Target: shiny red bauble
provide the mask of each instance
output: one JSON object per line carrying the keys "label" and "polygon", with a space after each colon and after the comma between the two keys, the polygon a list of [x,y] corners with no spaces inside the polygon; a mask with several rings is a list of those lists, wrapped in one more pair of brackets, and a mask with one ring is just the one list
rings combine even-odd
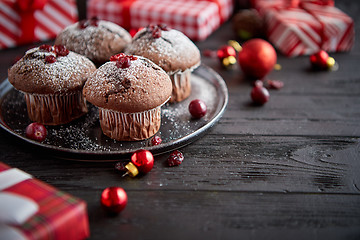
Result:
{"label": "shiny red bauble", "polygon": [[325,69],[329,68],[328,67],[328,60],[329,56],[327,52],[323,50],[320,50],[320,51],[310,56],[310,61],[312,66],[316,68]]}
{"label": "shiny red bauble", "polygon": [[25,133],[27,138],[40,142],[44,141],[46,139],[47,135],[47,130],[43,124],[34,122],[34,123],[29,124],[26,128]]}
{"label": "shiny red bauble", "polygon": [[193,118],[197,118],[198,119],[204,116],[206,116],[205,115],[207,111],[207,107],[205,103],[201,100],[200,99],[196,99],[191,101],[188,108],[190,113],[191,114]]}
{"label": "shiny red bauble", "polygon": [[231,56],[236,57],[236,51],[233,47],[228,45],[225,45],[223,46],[217,50],[217,58],[218,56],[219,60],[221,60],[227,57]]}
{"label": "shiny red bauble", "polygon": [[247,76],[252,78],[261,79],[273,70],[275,64],[277,60],[277,55],[275,50],[273,46],[268,42],[264,40],[255,38],[247,41],[242,45],[242,49],[238,55],[238,61],[243,72]]}
{"label": "shiny red bauble", "polygon": [[148,173],[153,167],[154,162],[154,158],[151,152],[147,150],[139,149],[141,150],[137,150],[131,157],[131,161],[137,168],[141,173]]}
{"label": "shiny red bauble", "polygon": [[118,213],[120,212],[126,207],[128,199],[127,195],[124,189],[119,187],[109,187],[105,189],[104,189],[101,195],[101,199],[100,200],[101,204],[104,208],[106,210],[113,213]]}

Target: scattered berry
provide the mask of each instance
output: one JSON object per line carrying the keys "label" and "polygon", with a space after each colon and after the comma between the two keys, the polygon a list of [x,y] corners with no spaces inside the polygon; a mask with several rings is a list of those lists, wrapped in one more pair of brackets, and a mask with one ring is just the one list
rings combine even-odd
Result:
{"label": "scattered berry", "polygon": [[110,59],[110,61],[112,61],[116,62],[116,66],[119,68],[127,68],[131,65],[131,61],[135,60],[138,58],[136,57],[131,55],[127,55],[123,53],[119,53],[119,54],[111,56]]}
{"label": "scattered berry", "polygon": [[180,151],[176,150],[174,151],[170,154],[170,155],[167,160],[168,166],[177,166],[181,164],[183,162],[184,158],[183,154]]}
{"label": "scattered berry", "polygon": [[151,140],[151,145],[153,145],[153,146],[161,144],[162,140],[159,136],[155,135]]}
{"label": "scattered berry", "polygon": [[49,63],[52,64],[50,63],[55,63],[56,61],[56,57],[52,55],[47,55],[45,58],[45,62]]}
{"label": "scattered berry", "polygon": [[168,28],[166,24],[159,24],[157,25],[151,24],[147,27],[148,31],[152,32],[152,37],[155,38],[160,38],[161,36],[161,32],[163,31],[167,31],[171,29],[169,28]]}
{"label": "scattered berry", "polygon": [[53,46],[46,44],[44,44],[40,46],[39,47],[40,50],[45,50],[43,51],[49,52],[53,51]]}
{"label": "scattered berry", "polygon": [[276,80],[267,80],[267,82],[268,88],[273,89],[279,89],[283,88],[284,84],[282,81]]}
{"label": "scattered berry", "polygon": [[94,17],[90,19],[87,19],[79,21],[78,26],[80,29],[84,29],[89,26],[93,26],[97,27],[98,25],[98,21],[99,21],[97,17]]}
{"label": "scattered berry", "polygon": [[127,171],[127,168],[125,166],[129,163],[125,162],[117,162],[115,165],[115,169],[122,172],[125,171]]}
{"label": "scattered berry", "polygon": [[123,57],[124,58],[120,58],[117,62],[116,60],[116,66],[119,68],[126,68],[130,67],[131,63],[129,58]]}
{"label": "scattered berry", "polygon": [[270,95],[268,91],[265,87],[257,85],[255,85],[252,90],[251,93],[251,97],[254,103],[261,105],[266,104],[264,103],[268,102]]}
{"label": "scattered berry", "polygon": [[47,131],[44,125],[43,124],[34,122],[34,123],[29,124],[26,128],[26,137],[33,140],[40,142],[44,141],[47,135]]}
{"label": "scattered berry", "polygon": [[55,45],[54,48],[54,52],[55,52],[57,56],[67,56],[69,53],[69,51],[65,46],[61,45]]}
{"label": "scattered berry", "polygon": [[110,57],[110,61],[115,61],[120,60],[118,59],[124,57],[127,55],[123,53],[119,53],[119,54],[114,55]]}
{"label": "scattered berry", "polygon": [[155,38],[160,38],[161,36],[161,30],[159,29],[157,29],[152,32],[152,37]]}
{"label": "scattered berry", "polygon": [[80,22],[79,20],[78,27],[81,29],[85,29],[88,25],[88,24],[87,20],[81,20]]}
{"label": "scattered berry", "polygon": [[196,100],[191,101],[189,105],[189,111],[191,115],[195,118],[200,118],[204,116],[205,116],[206,112],[207,112],[207,108],[205,104],[202,100],[198,99],[194,99]]}

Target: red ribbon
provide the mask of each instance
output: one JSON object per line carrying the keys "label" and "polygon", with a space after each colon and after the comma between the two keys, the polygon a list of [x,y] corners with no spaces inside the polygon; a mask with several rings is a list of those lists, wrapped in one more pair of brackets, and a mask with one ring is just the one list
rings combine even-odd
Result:
{"label": "red ribbon", "polygon": [[131,29],[131,20],[130,11],[131,5],[137,0],[115,0],[115,2],[120,3],[123,9],[122,15],[123,17],[123,22],[122,27],[124,27],[126,29]]}
{"label": "red ribbon", "polygon": [[18,44],[22,44],[32,42],[34,41],[35,36],[34,32],[36,24],[35,15],[34,17],[34,12],[38,10],[42,10],[48,1],[49,0],[17,0],[16,2],[16,6],[20,14],[21,18],[20,27],[21,31],[21,35],[20,35],[18,40]]}

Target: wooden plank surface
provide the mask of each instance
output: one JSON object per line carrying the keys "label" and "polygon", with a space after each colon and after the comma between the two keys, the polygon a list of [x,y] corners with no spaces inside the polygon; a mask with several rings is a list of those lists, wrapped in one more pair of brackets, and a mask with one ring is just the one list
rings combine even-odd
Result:
{"label": "wooden plank surface", "polygon": [[[183,164],[177,167],[167,167],[165,163],[168,153],[156,156],[153,170],[146,175],[135,178],[123,177],[115,171],[113,162],[77,162],[60,159],[18,139],[0,129],[0,161],[23,170],[44,181],[87,202],[91,235],[90,239],[360,239],[360,75],[359,20],[360,6],[356,0],[336,1],[336,5],[355,19],[356,33],[356,44],[351,52],[331,54],[339,64],[339,70],[334,72],[315,72],[310,70],[308,57],[287,58],[279,54],[277,58],[283,69],[271,73],[268,78],[283,81],[286,86],[280,90],[272,90],[270,101],[263,107],[253,106],[250,101],[251,82],[244,78],[238,67],[231,71],[226,71],[219,66],[217,60],[203,57],[203,63],[217,71],[224,79],[229,89],[229,104],[221,120],[204,137],[181,149],[185,157]],[[129,198],[128,206],[119,216],[111,217],[103,213],[99,202],[101,191],[108,186],[119,186],[125,189]],[[200,49],[216,49],[234,37],[231,27],[231,22],[227,22],[205,41],[196,43]],[[29,45],[15,49],[0,51],[0,81],[7,77],[7,69],[16,57],[21,55]]]}

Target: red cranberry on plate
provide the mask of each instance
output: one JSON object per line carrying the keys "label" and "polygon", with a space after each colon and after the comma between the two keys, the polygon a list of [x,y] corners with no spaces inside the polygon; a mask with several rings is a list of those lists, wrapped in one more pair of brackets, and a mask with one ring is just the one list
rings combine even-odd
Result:
{"label": "red cranberry on plate", "polygon": [[155,135],[151,140],[151,145],[153,145],[153,146],[161,144],[162,140],[160,137]]}
{"label": "red cranberry on plate", "polygon": [[29,124],[26,128],[26,137],[33,140],[40,142],[44,141],[47,135],[47,131],[44,125],[43,124],[34,122],[34,123]]}
{"label": "red cranberry on plate", "polygon": [[199,118],[204,117],[207,111],[207,107],[205,103],[202,100],[198,99],[194,99],[196,100],[192,100],[189,105],[189,111],[193,118]]}

